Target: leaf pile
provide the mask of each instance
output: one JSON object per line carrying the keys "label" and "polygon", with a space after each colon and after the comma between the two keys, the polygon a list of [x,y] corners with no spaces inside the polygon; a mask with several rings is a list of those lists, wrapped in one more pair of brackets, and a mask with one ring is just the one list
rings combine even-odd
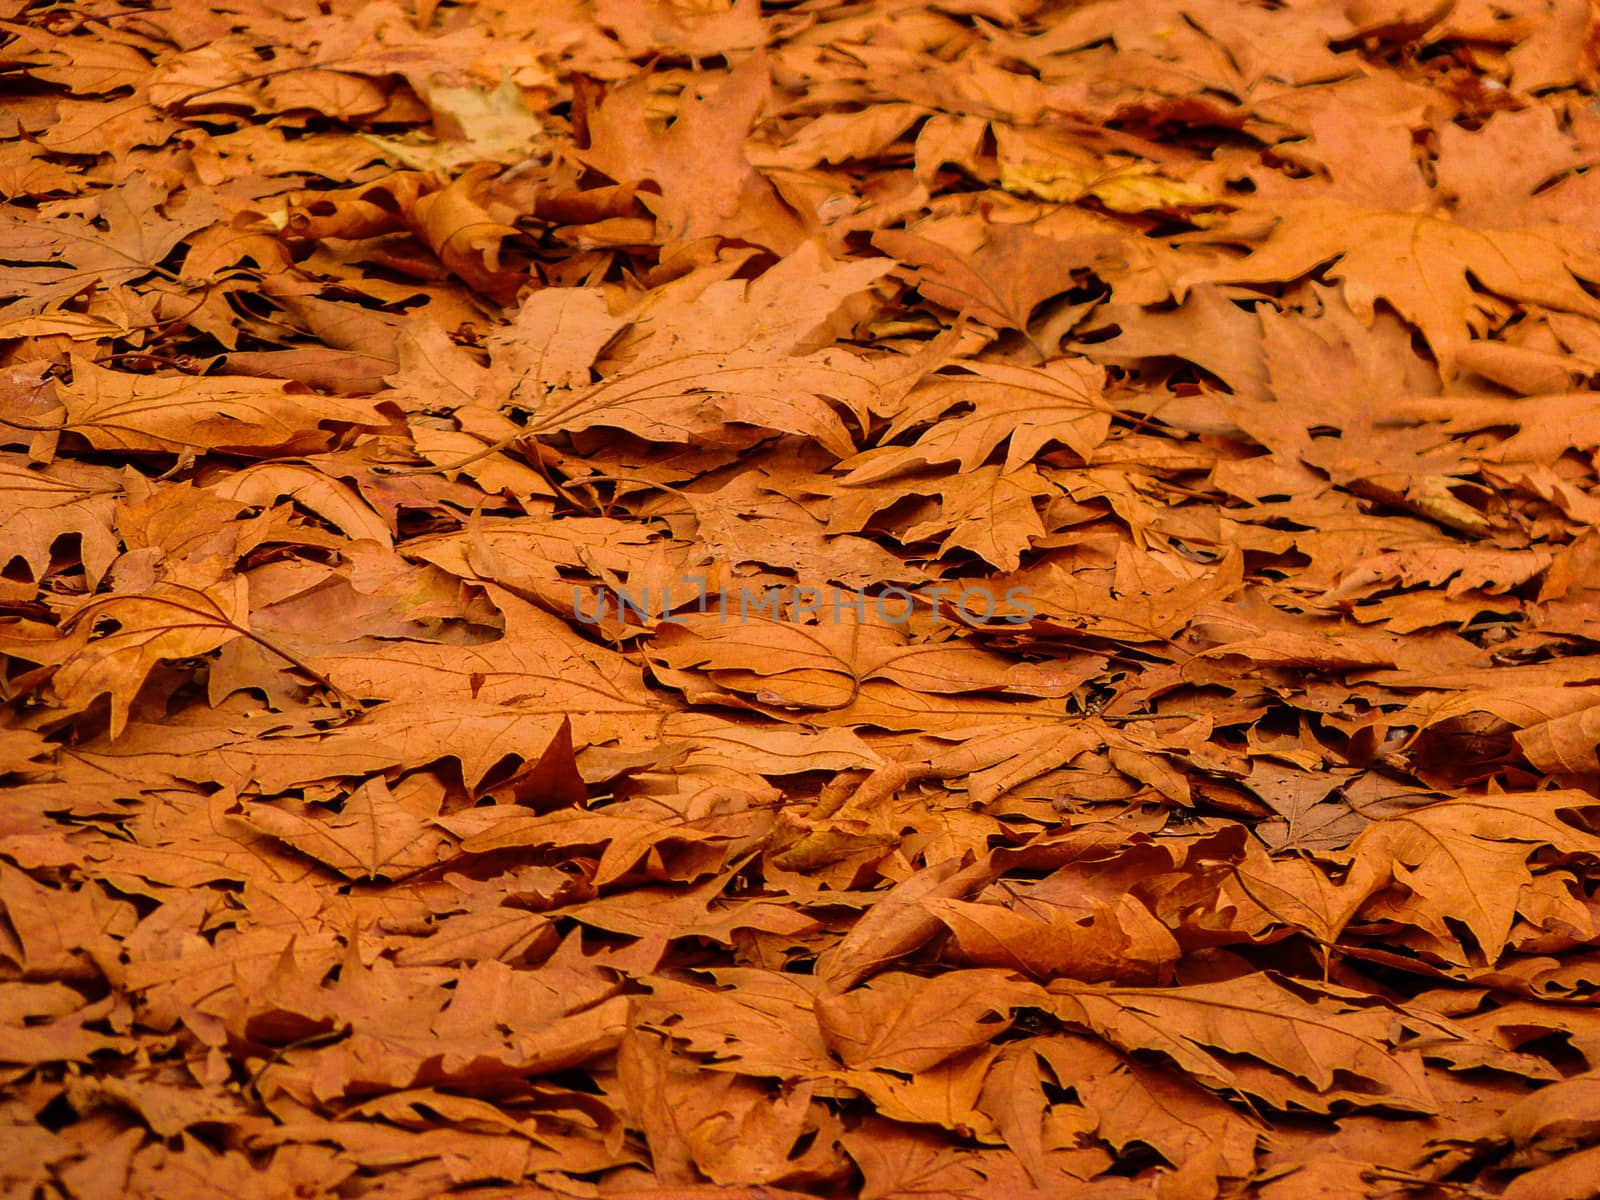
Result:
{"label": "leaf pile", "polygon": [[1026,1197],[1581,1196],[1600,1178],[1600,657],[1600,135],[1593,7],[1578,0],[1421,4],[1119,0],[613,0],[0,4],[0,1103],[6,1196]]}

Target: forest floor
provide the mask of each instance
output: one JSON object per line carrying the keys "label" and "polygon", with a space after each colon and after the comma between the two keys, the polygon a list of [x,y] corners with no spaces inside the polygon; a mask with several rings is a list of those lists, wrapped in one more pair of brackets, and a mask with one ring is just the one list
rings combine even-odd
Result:
{"label": "forest floor", "polygon": [[1594,8],[1581,0],[1486,3],[608,0],[0,4],[0,1193],[7,1197],[590,1198],[1573,1198],[1600,1194],[1600,490],[1600,137]]}

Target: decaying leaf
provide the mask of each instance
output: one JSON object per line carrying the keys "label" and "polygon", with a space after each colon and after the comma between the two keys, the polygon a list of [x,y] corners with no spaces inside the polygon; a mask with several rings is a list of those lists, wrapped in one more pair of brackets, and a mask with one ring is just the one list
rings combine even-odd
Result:
{"label": "decaying leaf", "polygon": [[550,0],[544,3],[43,5],[0,1],[0,1166],[8,1197],[585,1197],[672,1200],[1551,1198],[1593,1194],[1600,1173],[1600,398],[1600,15],[1582,0],[1439,2]]}

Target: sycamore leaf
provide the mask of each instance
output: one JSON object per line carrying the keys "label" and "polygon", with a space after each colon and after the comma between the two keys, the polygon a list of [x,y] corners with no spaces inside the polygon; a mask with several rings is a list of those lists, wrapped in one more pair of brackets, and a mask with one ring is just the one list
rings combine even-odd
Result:
{"label": "sycamore leaf", "polygon": [[110,733],[113,738],[126,727],[133,699],[151,671],[164,661],[202,655],[248,633],[249,598],[245,577],[221,570],[215,559],[194,565],[182,561],[169,564],[165,573],[140,592],[116,593],[91,600],[76,611],[57,637],[39,630],[30,638],[0,630],[0,649],[56,668],[50,682],[51,695],[65,716],[81,713],[100,697],[109,695],[111,707]]}
{"label": "sycamore leaf", "polygon": [[924,298],[997,327],[1027,331],[1032,313],[1044,301],[1073,287],[1073,271],[1091,266],[1115,249],[1110,238],[1085,238],[1067,242],[1045,237],[1016,226],[996,224],[988,227],[985,244],[974,253],[963,253],[910,232],[886,231],[874,235],[873,245],[917,269],[912,277]]}
{"label": "sycamore leaf", "polygon": [[948,899],[931,899],[925,903],[930,912],[951,930],[956,954],[975,965],[1013,968],[1038,978],[1064,977],[1096,982],[1111,980],[1133,983],[1156,981],[1178,959],[1179,947],[1168,931],[1139,902],[1124,895],[1115,908],[1096,901],[1092,917],[1085,920],[1078,911],[1039,901],[1020,900],[1010,907]]}
{"label": "sycamore leaf", "polygon": [[437,794],[430,800],[427,787],[405,787],[397,797],[379,777],[365,783],[345,800],[337,814],[317,814],[305,806],[280,807],[269,805],[252,806],[243,814],[248,824],[276,837],[351,879],[372,879],[382,875],[398,878],[433,865],[445,856],[450,837],[432,823],[430,807],[437,805]]}
{"label": "sycamore leaf", "polygon": [[1182,281],[1270,282],[1296,278],[1332,261],[1329,275],[1343,280],[1353,310],[1368,320],[1380,298],[1421,329],[1448,372],[1472,333],[1485,329],[1489,303],[1473,284],[1510,299],[1600,317],[1600,306],[1575,282],[1568,270],[1568,252],[1556,236],[1542,231],[1473,229],[1432,214],[1371,211],[1339,202],[1311,200],[1289,211],[1274,238],[1236,267],[1212,269]]}
{"label": "sycamore leaf", "polygon": [[97,448],[190,454],[205,450],[322,450],[332,443],[334,433],[322,425],[381,427],[387,423],[371,406],[358,400],[318,396],[275,381],[244,378],[142,377],[108,370],[84,359],[74,359],[73,382],[57,389],[66,413],[61,429],[82,436]]}
{"label": "sycamore leaf", "polygon": [[95,586],[120,550],[110,527],[115,497],[119,489],[113,479],[97,471],[81,472],[59,463],[44,471],[31,469],[8,458],[0,459],[0,543],[8,556],[23,558],[36,579],[41,578],[50,560],[50,550],[59,536],[76,533],[88,582]]}
{"label": "sycamore leaf", "polygon": [[[854,451],[854,442],[834,408],[835,403],[862,419],[881,387],[900,372],[895,360],[867,357],[841,349],[809,348],[802,340],[851,297],[887,271],[891,263],[855,263],[824,271],[814,246],[797,251],[759,285],[707,289],[693,310],[657,309],[639,323],[644,342],[629,347],[635,361],[587,387],[547,397],[525,429],[530,434],[570,433],[600,427],[619,429],[649,441],[745,448],[772,430],[807,435],[841,459]],[[778,292],[787,280],[799,291]]]}
{"label": "sycamore leaf", "polygon": [[1016,568],[1024,551],[1047,533],[1038,511],[1039,502],[1057,497],[1056,488],[1031,464],[1009,472],[999,466],[982,466],[956,475],[923,471],[912,477],[873,484],[856,484],[833,500],[832,529],[853,531],[866,528],[877,514],[912,496],[940,497],[938,509],[914,508],[912,519],[903,519],[895,535],[906,544],[938,539],[943,553],[963,548],[1004,571]]}
{"label": "sycamore leaf", "polygon": [[830,1047],[847,1066],[907,1072],[923,1072],[966,1048],[986,1043],[1009,1023],[1009,1005],[1029,1002],[1037,989],[1017,983],[1004,971],[971,971],[925,979],[899,972],[880,975],[866,986],[843,993],[817,999],[816,1015]]}
{"label": "sycamore leaf", "polygon": [[643,1200],[1173,1199],[1425,1192],[1535,1200],[1594,1191],[1600,1056],[1600,672],[1600,64],[1594,4],[1018,0],[773,4],[752,0],[554,0],[532,4],[12,4],[1,18],[0,280],[0,1105],[7,1195],[631,1195]]}
{"label": "sycamore leaf", "polygon": [[1100,394],[1101,371],[1083,359],[1061,358],[1034,369],[997,364],[969,364],[962,373],[932,376],[913,390],[881,441],[886,442],[915,427],[928,426],[912,447],[879,446],[838,465],[849,472],[843,481],[847,486],[873,482],[935,464],[956,462],[964,472],[977,469],[1003,440],[1009,443],[1002,470],[1008,474],[1034,459],[1048,444],[1062,443],[1087,463],[1110,429],[1110,410]]}
{"label": "sycamore leaf", "polygon": [[[1396,1053],[1388,1043],[1390,1019],[1383,1009],[1346,1004],[1327,998],[1309,1000],[1261,975],[1249,975],[1222,983],[1198,984],[1163,989],[1105,988],[1059,981],[1050,985],[1055,1011],[1062,1019],[1090,1030],[1123,1050],[1159,1050],[1197,1081],[1214,1089],[1254,1093],[1275,1104],[1316,1108],[1347,1100],[1426,1113],[1434,1107],[1416,1057]],[[1244,1071],[1212,1051],[1249,1058],[1275,1069],[1270,1076]]]}
{"label": "sycamore leaf", "polygon": [[1563,818],[1560,814],[1595,805],[1595,798],[1577,791],[1546,791],[1481,797],[1462,797],[1443,801],[1373,823],[1352,842],[1348,853],[1356,860],[1366,859],[1391,871],[1393,879],[1412,893],[1408,918],[1439,934],[1448,935],[1447,921],[1460,921],[1473,936],[1478,952],[1489,964],[1497,961],[1504,950],[1526,886],[1534,881],[1527,862],[1540,849],[1548,846],[1560,854],[1600,855],[1600,838]]}
{"label": "sycamore leaf", "polygon": [[1240,263],[1206,268],[1184,277],[1179,287],[1202,281],[1260,282],[1292,279],[1330,262],[1329,275],[1342,280],[1350,307],[1366,322],[1381,298],[1422,331],[1448,379],[1461,349],[1488,326],[1498,298],[1596,317],[1600,306],[1573,277],[1593,278],[1600,264],[1584,240],[1567,237],[1568,224],[1592,221],[1591,180],[1563,180],[1576,150],[1544,117],[1521,129],[1517,117],[1501,113],[1476,131],[1450,130],[1441,138],[1439,173],[1450,199],[1447,207],[1426,187],[1411,156],[1412,134],[1401,121],[1367,124],[1336,111],[1325,111],[1312,123],[1313,139],[1302,154],[1328,172],[1334,185],[1320,189],[1273,187],[1256,201],[1274,225],[1264,243]]}
{"label": "sycamore leaf", "polygon": [[741,236],[784,254],[801,240],[802,226],[769,181],[752,167],[743,152],[744,135],[761,108],[770,88],[766,58],[759,55],[747,57],[713,92],[684,94],[673,125],[659,132],[647,118],[648,79],[644,75],[611,92],[591,118],[592,145],[582,156],[588,164],[621,184],[647,178],[660,186],[659,196],[649,201],[656,212],[661,240],[669,244],[687,242],[712,232]]}
{"label": "sycamore leaf", "polygon": [[819,956],[814,975],[831,989],[840,992],[932,939],[941,930],[941,922],[931,903],[943,899],[962,899],[988,882],[996,870],[986,859],[964,867],[954,858],[926,867],[900,883],[869,909],[841,942]]}
{"label": "sycamore leaf", "polygon": [[1189,1163],[1202,1154],[1213,1153],[1220,1174],[1247,1175],[1254,1166],[1256,1149],[1263,1130],[1261,1124],[1187,1078],[1153,1068],[1135,1060],[1127,1060],[1088,1038],[1059,1035],[1033,1039],[1028,1045],[1050,1068],[1060,1086],[1071,1086],[1087,1109],[1097,1135],[1120,1150],[1134,1141],[1152,1147],[1172,1164]]}

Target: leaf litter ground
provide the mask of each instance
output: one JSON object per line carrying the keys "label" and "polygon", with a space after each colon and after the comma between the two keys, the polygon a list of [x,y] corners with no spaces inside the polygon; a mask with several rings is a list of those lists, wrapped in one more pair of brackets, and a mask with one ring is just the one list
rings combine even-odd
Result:
{"label": "leaf litter ground", "polygon": [[0,3],[0,1111],[6,1196],[599,1197],[1580,1197],[1600,1180],[1600,755],[1600,221],[1594,11],[1578,0],[1439,5],[671,0],[174,5]]}

